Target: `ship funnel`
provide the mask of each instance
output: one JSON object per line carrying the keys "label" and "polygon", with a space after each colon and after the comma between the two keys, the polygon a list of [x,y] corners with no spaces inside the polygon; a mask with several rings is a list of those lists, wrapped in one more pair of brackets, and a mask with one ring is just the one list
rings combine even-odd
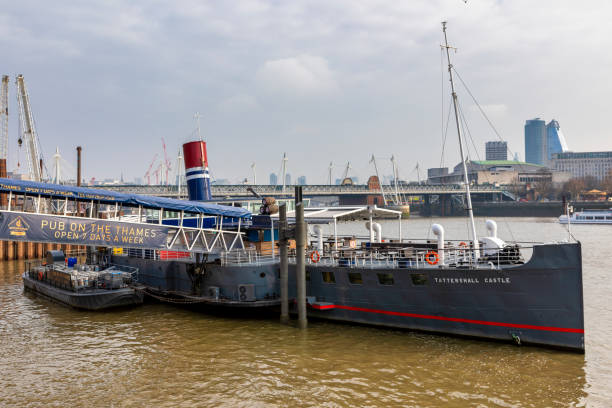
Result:
{"label": "ship funnel", "polygon": [[438,246],[439,265],[444,265],[445,261],[444,240],[444,228],[439,224],[433,224],[432,227],[432,232],[437,236]]}
{"label": "ship funnel", "polygon": [[491,220],[487,220],[485,224],[487,229],[489,232],[491,237],[496,238],[497,238],[497,224],[495,221]]}
{"label": "ship funnel", "polygon": [[[370,232],[370,242],[374,242],[381,243],[382,241],[382,225],[376,222],[372,222],[370,225],[370,221],[367,221],[365,225],[366,227]],[[374,232],[376,235],[376,239],[374,239]]]}
{"label": "ship funnel", "polygon": [[200,140],[198,141],[188,142],[183,145],[183,149],[185,165],[185,172],[187,184],[189,200],[200,201],[211,200],[212,198],[207,158],[206,143]]}

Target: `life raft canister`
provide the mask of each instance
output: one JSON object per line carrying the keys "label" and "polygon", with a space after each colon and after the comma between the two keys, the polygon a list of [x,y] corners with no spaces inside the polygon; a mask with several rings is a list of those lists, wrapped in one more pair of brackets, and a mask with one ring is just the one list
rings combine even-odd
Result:
{"label": "life raft canister", "polygon": [[436,265],[439,261],[439,256],[437,252],[432,250],[431,250],[426,253],[425,258],[426,262],[431,265]]}

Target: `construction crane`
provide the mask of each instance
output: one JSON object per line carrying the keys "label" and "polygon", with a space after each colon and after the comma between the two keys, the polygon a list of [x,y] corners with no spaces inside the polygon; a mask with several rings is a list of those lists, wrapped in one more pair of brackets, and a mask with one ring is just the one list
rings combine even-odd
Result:
{"label": "construction crane", "polygon": [[0,177],[7,177],[7,167],[8,145],[8,103],[9,81],[9,76],[3,74],[0,91]]}
{"label": "construction crane", "polygon": [[156,179],[156,185],[160,185],[160,177],[163,178],[163,173],[164,163],[165,162],[161,161],[157,168],[156,168],[154,172]]}
{"label": "construction crane", "polygon": [[151,173],[153,166],[157,160],[158,154],[156,153],[153,158],[144,176],[144,177],[147,181],[147,185],[151,185]]}
{"label": "construction crane", "polygon": [[162,143],[164,158],[164,163],[165,181],[165,185],[169,185],[169,172],[171,171],[172,165],[172,164],[168,157],[164,138],[162,137],[161,139]]}
{"label": "construction crane", "polygon": [[20,147],[25,141],[27,151],[30,179],[33,181],[42,181],[43,175],[43,159],[41,152],[39,140],[35,127],[30,105],[29,96],[25,84],[23,76],[19,75],[16,79],[17,89],[17,98],[19,107],[20,127],[20,137],[18,141]]}

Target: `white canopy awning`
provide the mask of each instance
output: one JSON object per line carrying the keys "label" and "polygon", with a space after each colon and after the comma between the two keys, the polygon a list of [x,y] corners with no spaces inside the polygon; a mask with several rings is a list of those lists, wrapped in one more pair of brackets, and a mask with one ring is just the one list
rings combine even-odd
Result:
{"label": "white canopy awning", "polygon": [[[397,219],[401,217],[401,211],[380,208],[375,205],[370,206],[350,206],[328,207],[318,207],[304,208],[304,218],[306,223],[313,224],[326,224],[339,221],[353,221],[374,219]],[[288,211],[287,218],[289,222],[295,222],[295,211]],[[270,217],[276,222],[279,217],[278,212]]]}

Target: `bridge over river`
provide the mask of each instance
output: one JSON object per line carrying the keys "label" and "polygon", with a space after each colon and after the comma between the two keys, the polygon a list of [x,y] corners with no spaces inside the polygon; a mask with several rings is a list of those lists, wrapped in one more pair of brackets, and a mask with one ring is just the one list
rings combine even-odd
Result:
{"label": "bridge over river", "polygon": [[[410,202],[413,206],[421,206],[421,213],[428,214],[434,212],[443,215],[450,214],[465,207],[464,196],[464,186],[459,184],[443,185],[411,184],[411,185],[397,185],[397,193],[402,201]],[[380,188],[372,189],[367,185],[303,185],[303,197],[310,198],[337,197],[340,205],[348,205],[383,204]],[[254,199],[253,194],[246,189],[250,188],[261,196],[272,196],[278,198],[292,198],[294,193],[294,186],[268,185],[211,185],[214,200],[239,200]],[[103,188],[119,192],[177,198],[185,198],[187,189],[183,185],[180,195],[177,186],[151,185],[110,185]],[[487,202],[514,201],[515,197],[507,191],[499,187],[493,186],[476,186],[471,187],[472,197],[475,202]],[[395,196],[395,186],[389,185],[382,185],[387,196]]]}

